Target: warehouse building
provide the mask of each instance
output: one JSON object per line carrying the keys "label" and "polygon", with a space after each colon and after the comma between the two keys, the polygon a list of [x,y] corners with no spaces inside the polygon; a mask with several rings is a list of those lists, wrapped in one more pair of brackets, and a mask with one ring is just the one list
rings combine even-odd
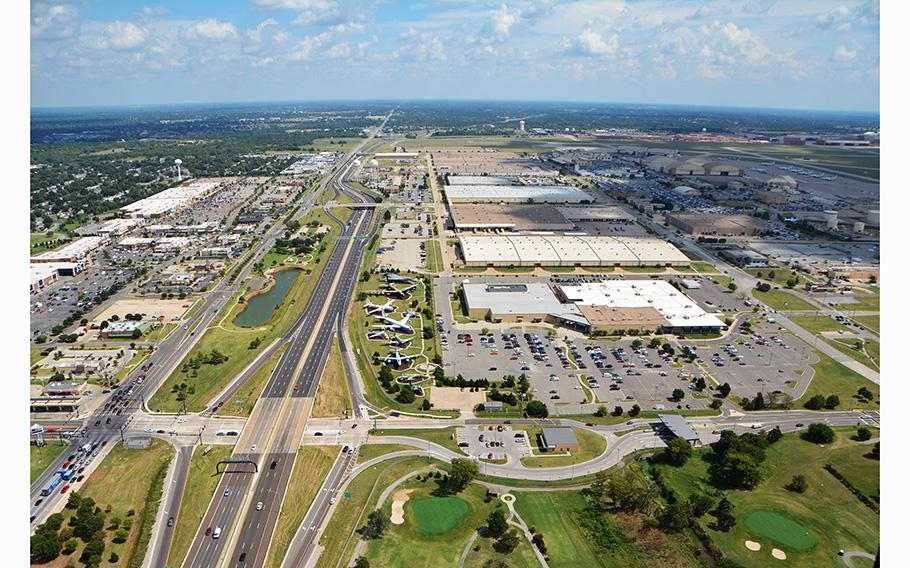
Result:
{"label": "warehouse building", "polygon": [[584,207],[570,206],[555,207],[567,220],[576,223],[600,223],[623,224],[631,224],[635,223],[635,219],[632,215],[622,208],[617,206],[601,205],[592,205]]}
{"label": "warehouse building", "polygon": [[554,452],[567,453],[576,452],[580,451],[580,445],[574,432],[571,427],[542,427],[541,444],[545,450]]}
{"label": "warehouse building", "polygon": [[570,231],[574,228],[574,224],[565,218],[557,208],[551,205],[503,204],[452,204],[450,208],[451,217],[456,228],[461,231],[517,231],[528,230],[551,231]]}
{"label": "warehouse building", "polygon": [[449,204],[462,203],[543,203],[555,204],[578,203],[593,203],[596,199],[590,194],[576,187],[550,185],[540,186],[510,185],[482,185],[449,185],[444,188],[446,199]]}
{"label": "warehouse building", "polygon": [[[726,325],[717,317],[707,313],[692,300],[665,280],[650,279],[646,280],[609,280],[559,287],[559,293],[564,301],[575,303],[590,322],[592,330],[609,332],[632,329],[652,332],[673,333],[717,333]],[[615,311],[605,309],[595,310],[585,306],[614,309]]]}
{"label": "warehouse building", "polygon": [[99,236],[87,236],[72,242],[57,250],[44,252],[31,258],[32,263],[74,262],[83,260],[106,241],[106,238]]}
{"label": "warehouse building", "polygon": [[656,156],[645,161],[646,165],[653,170],[663,173],[675,175],[702,176],[743,176],[742,168],[725,162],[718,161],[705,157],[695,157],[684,159],[679,159],[666,156]]}
{"label": "warehouse building", "polygon": [[766,233],[769,229],[760,219],[746,215],[736,215],[693,213],[674,213],[667,216],[669,224],[690,235],[717,236],[723,237],[734,236],[757,236]]}
{"label": "warehouse building", "polygon": [[447,185],[515,185],[515,179],[510,177],[498,176],[470,175],[449,175],[446,179]]}
{"label": "warehouse building", "polygon": [[475,267],[500,266],[673,266],[690,264],[690,260],[673,245],[660,239],[643,237],[522,235],[524,236],[460,236],[460,243],[466,266]]}
{"label": "warehouse building", "polygon": [[202,179],[186,182],[179,186],[168,189],[120,208],[125,216],[135,218],[158,218],[183,209],[213,193],[221,185],[221,181],[216,179]]}
{"label": "warehouse building", "polygon": [[544,283],[500,284],[466,283],[462,287],[469,317],[479,320],[483,319],[496,323],[506,322],[511,323],[536,323],[545,322],[585,331],[589,327],[580,310],[574,305],[561,303],[551,288]]}

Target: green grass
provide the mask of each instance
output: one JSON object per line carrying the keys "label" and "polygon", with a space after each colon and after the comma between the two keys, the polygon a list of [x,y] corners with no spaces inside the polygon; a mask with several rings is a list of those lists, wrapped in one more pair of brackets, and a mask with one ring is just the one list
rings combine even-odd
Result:
{"label": "green grass", "polygon": [[571,419],[586,423],[590,423],[598,425],[610,425],[621,424],[633,419],[656,419],[659,414],[676,414],[689,417],[710,416],[717,416],[721,412],[708,408],[700,408],[702,409],[680,410],[674,410],[659,411],[643,410],[640,414],[633,418],[626,414],[617,417],[610,415],[599,417],[591,415],[561,415],[560,418]]}
{"label": "green grass", "polygon": [[[824,354],[816,350],[820,361],[812,366],[815,372],[806,393],[795,404],[799,406],[814,395],[819,394],[826,396],[833,394],[838,395],[841,403],[838,410],[860,408],[866,410],[877,410],[879,406],[879,386]],[[868,403],[860,401],[857,397],[857,390],[861,387],[866,387],[875,394],[874,400]]]}
{"label": "green grass", "polygon": [[661,273],[666,272],[666,267],[662,266],[624,266],[620,268],[623,272],[634,273]]}
{"label": "green grass", "polygon": [[[842,353],[864,365],[874,370],[878,370],[880,366],[880,344],[876,341],[860,339],[846,338],[840,339],[824,338],[825,341],[837,349]],[[856,349],[857,341],[863,347]]]}
{"label": "green grass", "polygon": [[495,267],[495,271],[503,273],[529,273],[534,271],[534,267],[522,266],[502,266],[498,267]]}
{"label": "green grass", "polygon": [[[737,524],[727,533],[710,529],[711,517],[704,517],[701,522],[712,539],[732,560],[746,566],[767,565],[767,550],[776,545],[788,554],[787,565],[811,567],[836,565],[838,549],[875,551],[879,541],[879,517],[822,468],[826,462],[840,468],[843,453],[858,447],[867,451],[872,448],[851,441],[844,429],[839,429],[838,436],[833,444],[822,446],[809,443],[792,434],[787,435],[768,448],[763,481],[752,491],[733,490],[725,493],[734,505]],[[709,483],[708,465],[702,458],[708,450],[698,450],[684,467],[657,466],[665,472],[671,485],[683,498],[694,492],[718,493]],[[805,552],[806,542],[790,531],[783,534],[772,529],[781,527],[783,522],[774,517],[768,517],[767,512],[772,512],[804,527],[819,543]],[[797,474],[804,475],[808,482],[808,490],[802,494],[789,491],[784,487]],[[764,546],[761,554],[748,551],[743,544],[746,539],[759,541]],[[878,478],[878,462],[855,455],[852,460],[864,459],[869,462],[869,475]],[[759,516],[750,523],[748,519],[757,512]],[[787,542],[770,542],[771,537]]]}
{"label": "green grass", "polygon": [[880,334],[880,316],[855,316],[850,319],[852,319],[870,331],[876,334]]}
{"label": "green grass", "polygon": [[840,331],[845,331],[845,326],[833,319],[824,315],[808,315],[804,316],[797,315],[789,317],[793,322],[813,334],[818,335],[823,332]]}
{"label": "green grass", "polygon": [[317,568],[334,568],[339,564],[349,560],[358,536],[355,531],[364,525],[369,512],[374,508],[380,494],[385,487],[410,472],[428,466],[428,461],[423,458],[396,458],[368,468],[356,476],[348,486],[347,491],[351,498],[341,497],[327,525],[320,542],[324,549],[316,564]]}
{"label": "green grass", "polygon": [[707,262],[701,261],[692,262],[690,266],[697,271],[701,273],[709,273],[711,274],[718,273],[718,269],[714,265]]}
{"label": "green grass", "polygon": [[217,412],[217,416],[232,416],[249,417],[264,387],[287,347],[286,344],[277,349],[234,393]]}
{"label": "green grass", "polygon": [[374,458],[391,453],[401,451],[413,451],[417,449],[412,446],[396,444],[369,443],[361,446],[358,451],[357,460],[360,464],[367,462]]}
{"label": "green grass", "polygon": [[806,552],[818,545],[818,540],[804,527],[783,514],[762,510],[755,510],[743,516],[744,525],[753,533],[788,549],[798,552]]}
{"label": "green grass", "polygon": [[543,266],[543,270],[554,273],[570,273],[575,272],[575,267],[553,266]]}
{"label": "green grass", "polygon": [[338,446],[303,446],[297,453],[296,462],[281,509],[266,564],[269,568],[278,568],[281,564],[296,532],[339,452]]}
{"label": "green grass", "polygon": [[880,311],[880,296],[861,296],[859,297],[855,297],[856,302],[848,303],[839,305],[840,309],[845,313],[856,312],[876,312]]}
{"label": "green grass", "polygon": [[753,290],[753,296],[771,308],[780,311],[815,311],[817,307],[792,294],[780,289],[773,289],[766,292],[761,292],[757,290]]}
{"label": "green grass", "polygon": [[30,484],[32,484],[63,451],[67,449],[68,443],[61,443],[55,440],[49,441],[44,445],[39,447],[33,444],[30,445]]}
{"label": "green grass", "polygon": [[[488,562],[500,562],[512,568],[539,568],[540,565],[530,543],[521,535],[519,535],[519,544],[510,554],[503,554],[495,551],[492,546],[495,541],[489,538],[478,538],[465,559],[465,568],[489,568]],[[479,547],[478,551],[473,549]]]}
{"label": "green grass", "polygon": [[330,353],[322,376],[320,380],[314,404],[311,414],[312,417],[340,417],[348,415],[352,408],[351,399],[340,350],[337,339],[333,339]]}
{"label": "green grass", "polygon": [[546,457],[527,457],[521,459],[521,463],[528,467],[559,467],[586,462],[591,460],[603,453],[606,449],[607,444],[605,439],[601,436],[597,434],[584,429],[575,427],[573,429],[579,442],[581,448],[579,452],[570,455],[566,454],[565,455],[555,454],[552,457],[549,452],[540,454]]}
{"label": "green grass", "polygon": [[[743,270],[749,274],[782,287],[786,285],[787,281],[796,276],[800,279],[800,284],[810,280],[815,281],[806,275],[786,268],[752,268]],[[774,278],[769,278],[772,271],[774,274]]]}
{"label": "green grass", "polygon": [[449,532],[456,527],[461,519],[472,514],[473,510],[468,502],[456,496],[439,497],[429,495],[410,500],[410,507],[415,519],[416,524],[424,535],[438,535]]}
{"label": "green grass", "polygon": [[443,255],[437,238],[432,238],[426,240],[426,266],[428,271],[433,272],[440,272],[445,269]]}
{"label": "green grass", "polygon": [[[457,445],[456,427],[452,426],[447,428],[423,429],[378,429],[371,432],[371,435],[378,436],[400,436],[411,437],[426,440],[435,443],[459,453],[464,453]],[[413,448],[418,450],[421,448]]]}
{"label": "green grass", "polygon": [[203,455],[203,447],[196,448],[191,459],[183,495],[175,522],[173,536],[167,560],[169,566],[179,566],[186,555],[220,479],[215,473],[216,465],[219,461],[231,455],[234,446],[213,446],[207,454]]}

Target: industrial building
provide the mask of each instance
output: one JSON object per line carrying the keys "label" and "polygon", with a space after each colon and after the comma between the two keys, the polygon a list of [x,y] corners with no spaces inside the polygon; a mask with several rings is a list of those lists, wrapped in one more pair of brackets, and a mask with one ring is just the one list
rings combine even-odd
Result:
{"label": "industrial building", "polygon": [[551,288],[544,283],[500,284],[466,283],[462,287],[469,317],[476,319],[484,319],[496,323],[504,322],[513,323],[535,323],[546,322],[584,330],[588,327],[580,310],[574,305],[561,303]]}
{"label": "industrial building", "polygon": [[719,236],[723,237],[734,236],[754,236],[761,235],[768,231],[768,227],[757,218],[746,215],[736,215],[693,213],[674,213],[667,216],[669,224],[690,235]]}
{"label": "industrial building", "polygon": [[658,156],[645,160],[645,164],[653,170],[663,173],[677,175],[738,177],[743,175],[742,168],[725,162],[717,161],[708,157],[696,157],[681,159],[664,156]]}
{"label": "industrial building", "polygon": [[551,231],[570,231],[574,228],[574,224],[565,218],[561,213],[559,209],[551,205],[503,204],[455,204],[450,206],[451,217],[457,230],[486,231],[513,231],[528,230]]}
{"label": "industrial building", "polygon": [[30,262],[37,263],[75,262],[84,260],[93,251],[106,242],[106,238],[99,236],[87,236],[74,241],[55,251],[48,251],[32,257]]}
{"label": "industrial building", "polygon": [[556,204],[579,203],[594,203],[595,197],[583,190],[574,187],[550,185],[540,186],[510,185],[481,185],[449,185],[444,188],[446,200],[449,204],[462,203],[543,203]]}
{"label": "industrial building", "polygon": [[545,450],[554,452],[567,453],[576,452],[580,451],[580,445],[574,432],[571,427],[543,427],[541,437],[541,445]]}
{"label": "industrial building", "polygon": [[209,195],[222,185],[221,181],[217,179],[200,179],[186,182],[179,186],[168,189],[120,208],[126,217],[140,218],[153,218],[162,217],[182,209]]}
{"label": "industrial building", "polygon": [[447,185],[515,185],[515,179],[510,177],[477,175],[449,175],[446,179]]}
{"label": "industrial building", "polygon": [[641,237],[585,236],[545,236],[537,235],[515,236],[464,236],[459,237],[466,266],[477,267],[496,266],[671,266],[688,264],[690,260],[673,245],[660,239]]}
{"label": "industrial building", "polygon": [[767,258],[763,255],[754,251],[742,249],[721,250],[721,255],[738,266],[744,268],[763,268],[768,267],[768,263]]}
{"label": "industrial building", "polygon": [[607,332],[632,329],[647,331],[682,333],[696,332],[705,333],[717,333],[726,325],[717,317],[707,313],[692,300],[665,280],[651,279],[647,280],[608,280],[560,287],[559,292],[565,301],[576,303],[591,325],[591,329]]}

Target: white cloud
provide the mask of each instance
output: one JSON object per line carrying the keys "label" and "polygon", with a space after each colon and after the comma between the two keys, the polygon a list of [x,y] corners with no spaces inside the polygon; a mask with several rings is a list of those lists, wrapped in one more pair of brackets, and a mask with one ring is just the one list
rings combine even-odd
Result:
{"label": "white cloud", "polygon": [[719,67],[704,63],[698,64],[698,74],[702,77],[709,79],[713,79],[717,80],[722,79],[726,79],[727,75],[724,70]]}
{"label": "white cloud", "polygon": [[332,59],[342,59],[350,56],[352,51],[350,45],[346,42],[341,42],[332,46],[325,51],[325,57]]}
{"label": "white cloud", "polygon": [[168,8],[164,6],[153,6],[155,7],[148,6],[144,6],[142,10],[143,15],[150,16],[164,16],[170,13]]}
{"label": "white cloud", "polygon": [[502,4],[498,10],[494,11],[491,15],[491,26],[494,34],[498,37],[502,39],[508,38],[511,28],[518,20],[520,16],[520,10],[510,11],[507,5]]}
{"label": "white cloud", "polygon": [[723,33],[733,47],[737,49],[750,63],[759,64],[767,61],[767,57],[769,54],[769,49],[762,39],[754,35],[750,29],[743,27],[742,28],[731,22],[728,22],[722,26]]}
{"label": "white cloud", "polygon": [[600,34],[589,28],[586,28],[579,34],[574,45],[576,51],[581,54],[596,56],[607,56],[614,55],[619,48],[619,42],[618,37],[615,33],[607,40]]}
{"label": "white cloud", "polygon": [[855,49],[851,51],[843,45],[839,45],[835,50],[834,56],[834,60],[840,62],[849,62],[854,61],[859,51]]}
{"label": "white cloud", "polygon": [[317,50],[327,43],[331,36],[330,32],[324,32],[315,36],[305,36],[297,45],[294,50],[290,55],[290,59],[294,61],[310,61],[315,55]]}
{"label": "white cloud", "polygon": [[214,40],[222,40],[238,36],[235,26],[232,23],[219,21],[214,18],[209,18],[204,20],[194,23],[187,28],[187,33],[192,37]]}
{"label": "white cloud", "polygon": [[131,22],[115,21],[105,26],[106,35],[102,41],[104,46],[114,50],[132,50],[144,44],[147,37],[147,31],[142,27]]}
{"label": "white cloud", "polygon": [[74,6],[66,4],[60,4],[32,3],[31,38],[38,40],[56,40],[74,37],[79,30],[78,11]]}

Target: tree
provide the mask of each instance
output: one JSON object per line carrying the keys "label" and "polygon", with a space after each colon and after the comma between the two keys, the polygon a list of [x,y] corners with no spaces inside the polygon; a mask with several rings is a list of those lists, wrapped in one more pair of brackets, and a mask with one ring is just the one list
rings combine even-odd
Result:
{"label": "tree", "polygon": [[662,528],[669,532],[678,532],[690,526],[693,515],[690,503],[687,501],[676,501],[665,508],[660,517],[660,523]]}
{"label": "tree", "polygon": [[611,414],[616,417],[621,416],[624,412],[623,408],[621,406],[617,405],[613,410]]}
{"label": "tree", "polygon": [[429,400],[425,398],[424,398],[420,408],[425,411],[430,410],[431,406],[431,404]]}
{"label": "tree", "polygon": [[822,408],[825,404],[826,400],[823,395],[815,395],[804,403],[804,407],[811,410],[818,410]]}
{"label": "tree", "polygon": [[525,410],[529,416],[531,416],[543,418],[547,417],[549,412],[547,406],[542,401],[534,400],[526,405]]}
{"label": "tree", "polygon": [[839,397],[834,394],[828,396],[825,400],[824,408],[831,410],[835,409],[840,404]]}
{"label": "tree", "polygon": [[607,416],[608,412],[606,406],[602,405],[601,404],[593,414],[593,416],[598,417],[603,417]]}
{"label": "tree", "polygon": [[71,555],[78,548],[79,540],[74,538],[70,538],[65,542],[64,547],[62,553],[66,555]]}
{"label": "tree", "polygon": [[874,394],[871,390],[866,387],[862,387],[858,389],[857,394],[865,400],[870,401],[874,398]]}
{"label": "tree", "polygon": [[124,528],[120,528],[115,531],[112,541],[115,543],[122,543],[126,541],[129,535],[128,529]]}
{"label": "tree", "polygon": [[672,398],[673,400],[678,402],[682,400],[685,396],[685,392],[681,389],[678,388],[673,390],[672,394]]}
{"label": "tree", "polygon": [[872,459],[879,460],[880,458],[880,442],[876,442],[873,446],[873,448],[869,455]]}
{"label": "tree", "polygon": [[664,452],[667,462],[677,467],[685,465],[685,464],[692,454],[692,448],[688,442],[682,438],[679,437],[675,437],[670,440]]}
{"label": "tree", "polygon": [[700,377],[696,379],[695,384],[697,390],[701,391],[705,390],[706,386],[706,382],[704,378]]}
{"label": "tree", "polygon": [[720,399],[714,398],[716,399],[712,399],[711,403],[709,405],[713,410],[717,410],[721,408],[723,405],[723,401]]}
{"label": "tree", "polygon": [[691,512],[694,517],[700,518],[709,512],[714,505],[713,499],[709,496],[703,493],[694,493],[687,498],[691,508]]}
{"label": "tree", "polygon": [[502,554],[509,554],[519,545],[519,539],[515,530],[516,529],[508,529],[498,540],[494,542],[493,547],[496,551]]}
{"label": "tree", "polygon": [[539,549],[541,553],[546,554],[547,548],[542,533],[535,533],[532,539],[533,544]]}
{"label": "tree", "polygon": [[737,288],[737,285],[733,282],[732,281],[728,283],[727,287],[731,292],[735,292]]}
{"label": "tree", "polygon": [[666,343],[662,345],[661,349],[662,351],[672,357],[675,353],[675,348],[670,343]]}
{"label": "tree", "polygon": [[643,343],[640,339],[636,339],[632,341],[631,346],[634,349],[639,349],[643,344]]}
{"label": "tree", "polygon": [[835,438],[835,433],[830,427],[825,424],[819,423],[809,424],[809,426],[803,438],[811,442],[819,444],[827,444],[833,442]]}
{"label": "tree", "polygon": [[658,337],[653,337],[650,341],[648,345],[650,348],[654,349],[659,348],[662,342],[660,338]]}
{"label": "tree", "polygon": [[638,404],[634,404],[630,409],[627,414],[631,417],[634,417],[640,414],[641,409],[639,405]]}
{"label": "tree", "polygon": [[769,431],[767,435],[768,443],[772,444],[778,441],[783,435],[781,431],[779,426],[776,427]]}
{"label": "tree", "polygon": [[872,438],[872,433],[870,429],[866,427],[859,427],[857,430],[856,438],[861,441],[866,441]]}
{"label": "tree", "polygon": [[501,509],[497,508],[490,513],[487,519],[487,529],[492,536],[497,538],[504,534],[508,528],[508,524],[505,515]]}
{"label": "tree", "polygon": [[32,564],[44,564],[53,560],[59,556],[62,547],[62,543],[60,538],[56,531],[49,528],[45,524],[38,527],[35,533],[30,539],[30,556]]}
{"label": "tree", "polygon": [[370,563],[368,559],[364,557],[360,556],[356,560],[354,564],[354,568],[368,568],[370,567]]}
{"label": "tree", "polygon": [[730,394],[731,390],[731,388],[729,384],[725,382],[726,383],[724,383],[718,387],[718,391],[721,396],[721,397],[725,398]]}
{"label": "tree", "polygon": [[104,540],[105,534],[103,530],[98,530],[93,534],[91,538],[85,546],[79,560],[83,563],[90,567],[94,567],[99,565],[101,561],[105,546]]}
{"label": "tree", "polygon": [[112,563],[116,563],[119,561],[119,557],[117,553],[112,551],[109,558],[109,562]]}
{"label": "tree", "polygon": [[799,493],[804,493],[808,487],[808,483],[806,477],[801,474],[797,475],[794,475],[790,483],[788,483],[785,487],[787,490]]}
{"label": "tree", "polygon": [[736,520],[733,515],[734,507],[733,505],[725,495],[710,514],[716,518],[715,526],[719,531],[726,532],[730,530],[735,524]]}
{"label": "tree", "polygon": [[388,521],[381,511],[377,510],[373,510],[368,517],[367,522],[362,531],[364,537],[369,540],[376,539],[381,539],[388,526]]}
{"label": "tree", "polygon": [[653,511],[657,503],[657,494],[655,488],[632,470],[627,468],[618,473],[608,476],[602,486],[601,508],[607,509],[608,504],[617,510],[629,512],[640,512],[648,515]]}
{"label": "tree", "polygon": [[409,388],[403,388],[396,397],[396,400],[404,404],[408,404],[413,402],[416,400],[416,396],[414,392]]}
{"label": "tree", "polygon": [[462,491],[479,473],[479,468],[477,464],[471,460],[462,458],[454,458],[451,463],[451,469],[448,478],[448,487],[451,492],[456,493]]}

